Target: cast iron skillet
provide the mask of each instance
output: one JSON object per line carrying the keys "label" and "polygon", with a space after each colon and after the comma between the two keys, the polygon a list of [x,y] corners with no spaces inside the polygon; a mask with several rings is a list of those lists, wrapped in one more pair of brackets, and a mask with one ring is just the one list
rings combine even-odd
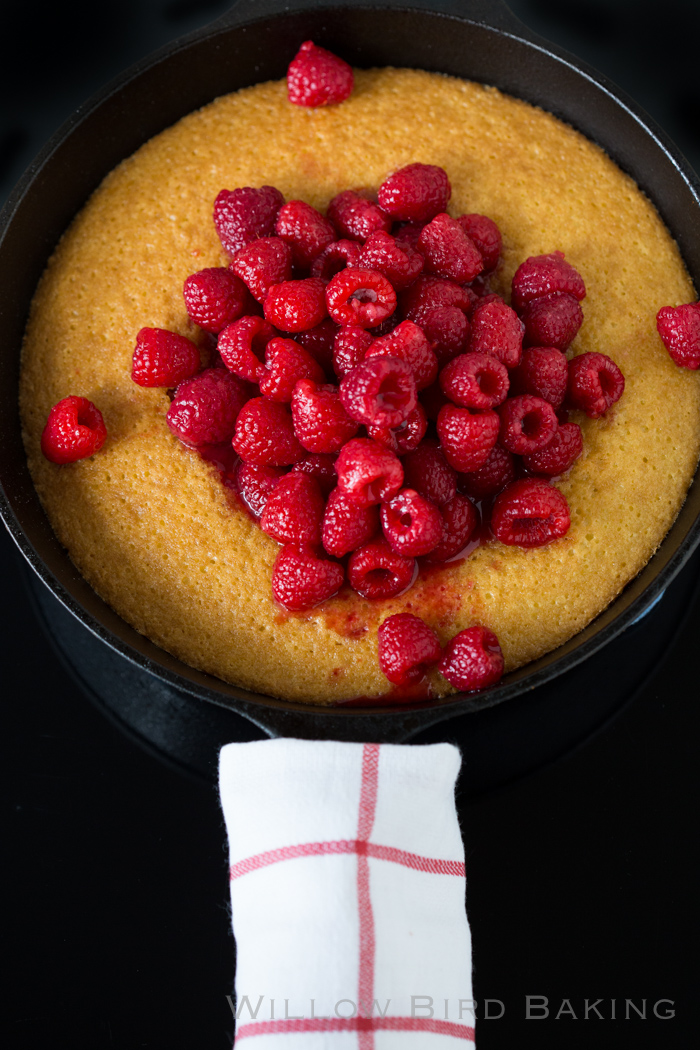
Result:
{"label": "cast iron skillet", "polygon": [[279,701],[236,688],[185,665],[134,631],[90,589],[55,538],[34,491],[22,446],[17,401],[20,344],[31,298],[51,250],[76,212],[106,174],[152,135],[217,96],[257,82],[284,76],[289,59],[303,40],[311,38],[359,66],[401,65],[442,72],[487,83],[554,112],[603,147],[650,197],[677,240],[696,287],[700,284],[700,183],[682,156],[645,114],[607,79],[526,29],[500,0],[416,0],[375,4],[349,0],[337,5],[309,0],[239,0],[226,15],[205,29],[171,45],[136,66],[83,106],[46,146],[19,183],[0,216],[0,311],[5,344],[0,360],[0,478],[2,485],[0,511],[12,536],[36,573],[70,612],[109,647],[140,668],[196,698],[237,711],[271,735],[401,742],[436,722],[504,702],[555,678],[601,648],[649,608],[684,564],[700,540],[700,482],[696,479],[676,523],[646,568],[592,624],[554,652],[505,677],[499,686],[475,695],[456,695],[442,702],[411,707],[326,709]]}

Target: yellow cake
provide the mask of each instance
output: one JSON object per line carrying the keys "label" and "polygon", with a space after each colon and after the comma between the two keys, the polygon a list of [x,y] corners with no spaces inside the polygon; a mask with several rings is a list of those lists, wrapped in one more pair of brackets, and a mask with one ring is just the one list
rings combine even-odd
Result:
{"label": "yellow cake", "polygon": [[[101,596],[138,630],[182,660],[229,682],[274,696],[318,704],[382,695],[390,688],[377,662],[377,625],[390,614],[412,610],[436,628],[442,642],[476,621],[491,628],[501,641],[507,669],[513,669],[562,644],[598,615],[649,559],[676,517],[696,468],[700,439],[700,375],[674,366],[656,334],[655,315],[659,307],[696,298],[674,241],[645,195],[600,149],[550,114],[488,87],[418,70],[357,71],[354,95],[339,106],[311,110],[288,104],[285,82],[265,83],[219,99],[152,139],[108,176],[62,238],[34,297],[23,353],[21,405],[30,470],[53,527],[78,568]],[[508,299],[512,274],[526,257],[560,249],[585,279],[584,323],[571,349],[605,353],[618,363],[627,381],[623,399],[599,421],[572,414],[583,430],[584,453],[558,485],[570,504],[572,524],[566,537],[531,551],[490,541],[461,563],[428,576],[398,598],[373,604],[348,590],[306,614],[287,614],[272,599],[270,581],[278,546],[228,495],[215,468],[180,443],[164,422],[169,400],[166,390],[138,388],[129,378],[135,335],[142,326],[166,327],[201,342],[202,334],[189,322],[182,296],[183,280],[194,270],[228,264],[212,223],[212,202],[223,187],[271,185],[322,210],[344,188],[377,187],[390,171],[415,161],[442,166],[452,182],[451,213],[480,212],[494,219],[503,233],[503,256],[492,287]],[[43,459],[38,443],[50,407],[69,393],[89,397],[103,412],[109,435],[103,450],[91,458],[60,468]],[[452,691],[435,672],[432,685],[437,693]]]}

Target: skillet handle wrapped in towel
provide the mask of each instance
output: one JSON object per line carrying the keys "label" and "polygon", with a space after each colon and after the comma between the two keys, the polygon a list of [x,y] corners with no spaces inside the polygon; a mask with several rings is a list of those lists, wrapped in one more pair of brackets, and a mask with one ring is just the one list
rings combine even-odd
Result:
{"label": "skillet handle wrapped in towel", "polygon": [[470,932],[466,916],[464,851],[453,797],[461,757],[453,745],[406,746],[277,739],[224,746],[220,759],[220,793],[229,840],[232,916],[237,954],[236,981],[236,1045],[255,1035],[255,1050],[294,1048],[382,1050],[410,1046],[420,1050],[474,1043]]}

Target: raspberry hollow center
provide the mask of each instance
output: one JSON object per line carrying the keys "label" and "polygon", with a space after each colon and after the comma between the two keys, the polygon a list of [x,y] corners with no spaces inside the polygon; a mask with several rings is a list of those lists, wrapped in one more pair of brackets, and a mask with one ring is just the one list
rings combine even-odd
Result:
{"label": "raspberry hollow center", "polygon": [[362,303],[375,303],[379,300],[376,291],[370,288],[358,288],[350,297],[351,299],[355,299]]}

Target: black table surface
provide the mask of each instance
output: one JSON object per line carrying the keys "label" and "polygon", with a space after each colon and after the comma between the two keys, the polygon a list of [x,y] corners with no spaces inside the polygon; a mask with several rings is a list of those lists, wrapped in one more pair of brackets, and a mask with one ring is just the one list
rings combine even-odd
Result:
{"label": "black table surface", "polygon": [[[164,766],[124,736],[79,693],[36,623],[13,544],[5,533],[0,535],[2,699],[4,893],[6,978],[1,1030],[5,1044],[13,1047],[223,1048],[231,1045],[234,947],[229,925],[225,835],[215,788]],[[696,599],[673,645],[634,700],[616,721],[573,755],[484,797],[458,800],[467,854],[468,908],[474,938],[475,996],[499,1016],[477,1022],[480,1050],[507,1046],[685,1048],[696,1044],[698,1019],[698,862],[696,816],[700,794],[697,761],[700,718],[697,672],[700,602]],[[226,3],[165,2],[106,4],[97,23],[93,5],[68,3],[62,20],[31,24],[31,5],[3,4],[9,37],[26,47],[1,73],[3,99],[16,98],[21,59],[34,56],[34,74],[57,77],[57,89],[46,113],[37,103],[35,87],[6,107],[0,128],[0,182],[5,190],[53,127],[103,80],[156,45],[217,15]],[[592,61],[639,98],[697,163],[700,95],[688,67],[695,4],[669,0],[661,29],[656,4],[591,1],[563,5],[534,0],[510,4],[533,27]],[[549,1016],[527,1018],[527,996],[547,997]],[[83,64],[76,39],[89,45]]]}

